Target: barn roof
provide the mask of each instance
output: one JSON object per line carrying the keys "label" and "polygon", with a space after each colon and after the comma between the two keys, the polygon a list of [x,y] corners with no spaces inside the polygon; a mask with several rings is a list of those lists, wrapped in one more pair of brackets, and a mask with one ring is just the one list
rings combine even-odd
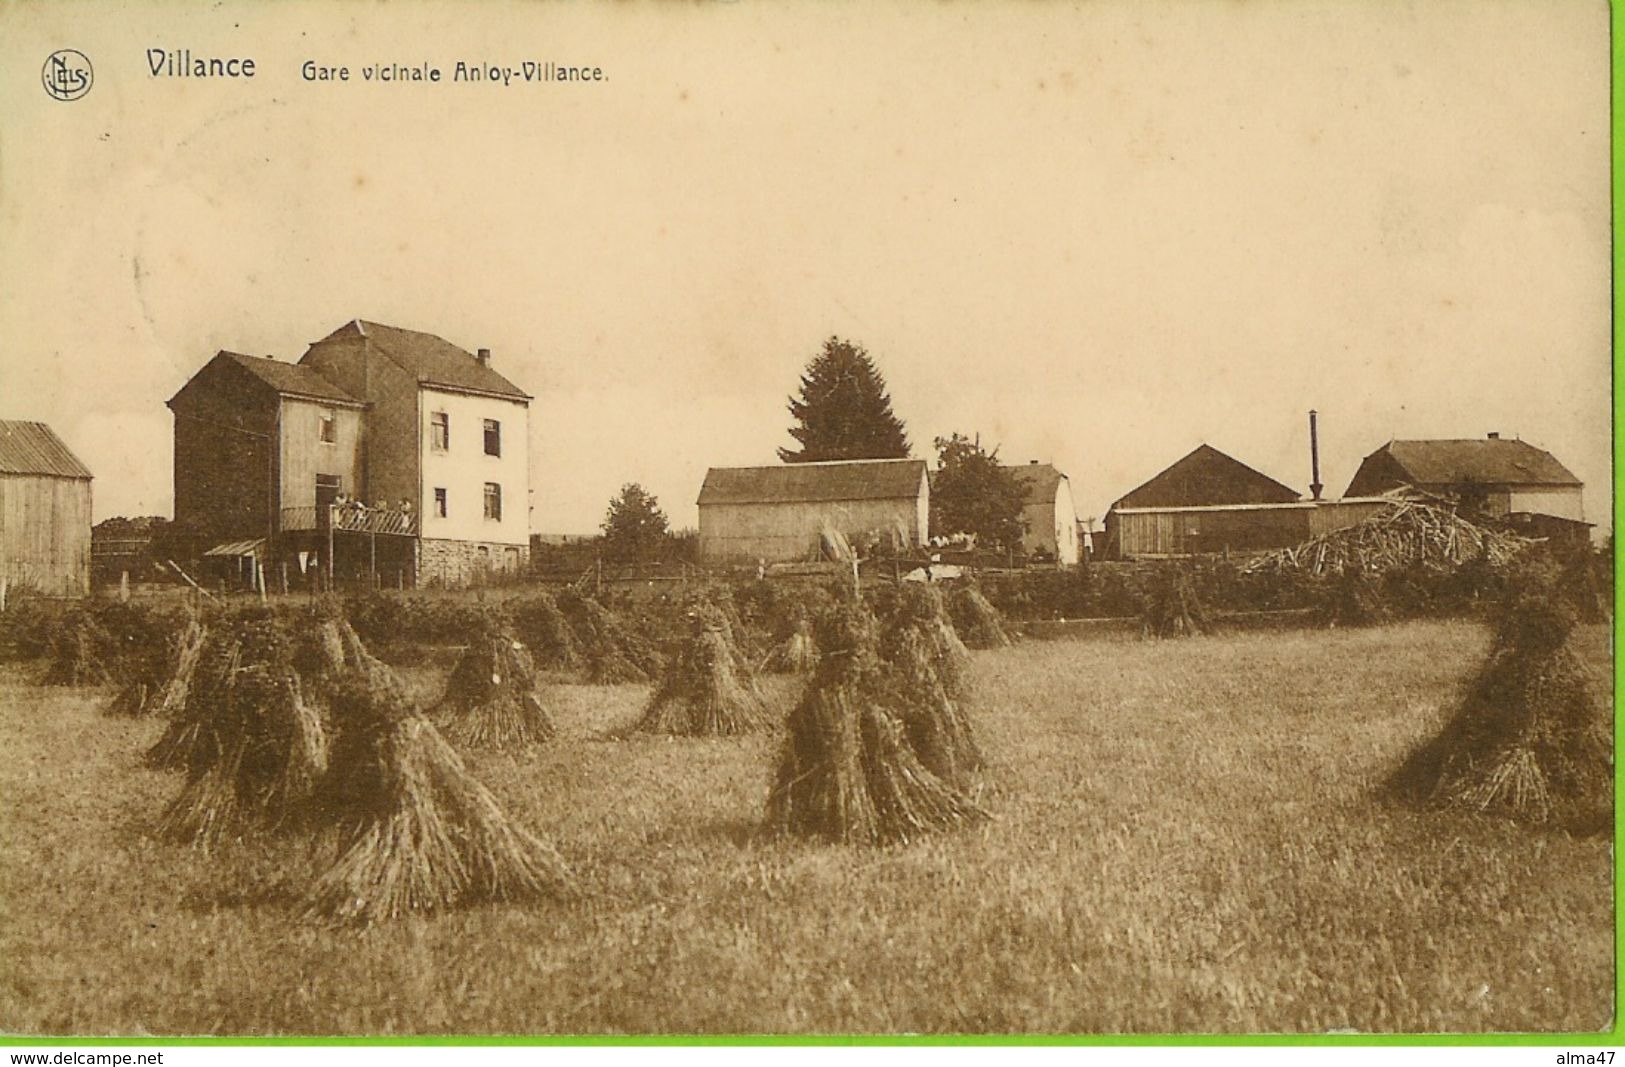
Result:
{"label": "barn roof", "polygon": [[280,394],[308,397],[348,404],[359,404],[358,400],[342,390],[311,368],[298,364],[282,362],[270,357],[259,357],[223,350],[215,357],[235,364]]}
{"label": "barn roof", "polygon": [[73,454],[48,425],[37,422],[0,420],[0,473],[90,479],[92,474]]}
{"label": "barn roof", "polygon": [[1029,463],[1021,465],[1008,465],[1003,468],[1011,472],[1022,485],[1026,495],[1025,505],[1054,504],[1059,484],[1067,478],[1050,463]]}
{"label": "barn roof", "polygon": [[918,498],[926,472],[925,461],[913,459],[895,459],[798,463],[759,467],[709,468],[697,504],[792,503],[911,498]]}
{"label": "barn roof", "polygon": [[1290,503],[1301,499],[1298,492],[1206,444],[1203,444],[1114,503],[1113,508],[1176,507],[1227,504]]}
{"label": "barn roof", "polygon": [[1413,483],[1420,486],[1470,483],[1563,486],[1581,486],[1581,481],[1550,453],[1520,440],[1495,438],[1473,439],[1393,440],[1372,455],[1387,453]]}
{"label": "barn roof", "polygon": [[324,340],[347,333],[369,339],[375,349],[385,354],[423,384],[529,400],[530,396],[473,354],[435,335],[374,322],[356,319],[341,327]]}

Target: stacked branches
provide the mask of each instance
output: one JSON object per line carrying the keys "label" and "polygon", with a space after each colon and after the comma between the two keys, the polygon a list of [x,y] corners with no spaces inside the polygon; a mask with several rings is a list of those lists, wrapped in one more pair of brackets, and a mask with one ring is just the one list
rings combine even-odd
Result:
{"label": "stacked branches", "polygon": [[637,727],[640,731],[687,736],[721,736],[741,734],[764,728],[770,720],[767,705],[734,639],[735,629],[722,607],[709,602],[697,604],[688,612],[688,631],[672,657]]}
{"label": "stacked branches", "polygon": [[1352,569],[1382,575],[1414,567],[1437,572],[1453,570],[1471,562],[1482,561],[1495,568],[1507,566],[1530,542],[1518,536],[1481,527],[1444,508],[1419,503],[1397,502],[1358,524],[1321,535],[1299,545],[1264,554],[1247,563],[1245,572],[1295,573],[1316,576],[1341,574]]}
{"label": "stacked branches", "polygon": [[486,612],[468,647],[451,672],[438,712],[445,735],[458,744],[499,749],[518,749],[540,744],[554,736],[554,724],[535,694],[538,683],[535,667],[527,648],[518,640],[509,621],[496,613]]}
{"label": "stacked branches", "polygon": [[910,745],[898,696],[901,683],[896,668],[880,659],[877,619],[861,602],[853,601],[833,610],[820,620],[817,637],[826,652],[803,698],[792,713],[774,785],[767,803],[767,823],[773,831],[836,842],[872,845],[901,842],[987,818],[987,814],[972,798],[928,769]]}
{"label": "stacked branches", "polygon": [[1536,581],[1504,607],[1489,656],[1472,683],[1460,710],[1437,737],[1417,750],[1397,771],[1392,783],[1400,797],[1431,806],[1497,814],[1530,824],[1557,825],[1577,833],[1612,830],[1613,749],[1610,716],[1594,698],[1588,671],[1567,643],[1575,622],[1573,611],[1558,598],[1553,587]]}

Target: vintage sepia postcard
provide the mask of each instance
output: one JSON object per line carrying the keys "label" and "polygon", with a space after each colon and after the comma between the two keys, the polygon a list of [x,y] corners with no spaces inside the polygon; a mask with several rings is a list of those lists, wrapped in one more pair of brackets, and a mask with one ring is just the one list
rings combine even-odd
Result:
{"label": "vintage sepia postcard", "polygon": [[1086,3],[315,3],[0,3],[0,748],[0,1030],[17,1040],[164,1037],[943,1036],[1279,1035],[1353,1044],[1376,1035],[1524,1035],[1558,1044],[1609,1039],[1616,1025],[1611,9],[1597,0],[1092,0]]}

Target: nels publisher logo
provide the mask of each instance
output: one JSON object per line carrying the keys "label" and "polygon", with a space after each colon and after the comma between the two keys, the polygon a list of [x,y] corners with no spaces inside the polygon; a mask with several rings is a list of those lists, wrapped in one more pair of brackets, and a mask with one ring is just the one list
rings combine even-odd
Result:
{"label": "nels publisher logo", "polygon": [[76,100],[88,93],[93,81],[93,72],[90,61],[83,53],[73,49],[64,49],[53,53],[48,57],[42,70],[42,82],[47,93],[57,100],[68,101]]}

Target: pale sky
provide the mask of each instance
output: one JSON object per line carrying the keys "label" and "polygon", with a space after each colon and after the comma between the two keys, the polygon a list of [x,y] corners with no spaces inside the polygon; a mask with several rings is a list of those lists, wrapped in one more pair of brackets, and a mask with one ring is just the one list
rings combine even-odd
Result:
{"label": "pale sky", "polygon": [[[1050,460],[1067,473],[1086,518],[1204,441],[1307,493],[1307,410],[1319,409],[1326,494],[1340,496],[1362,457],[1393,437],[1519,436],[1551,451],[1585,482],[1587,518],[1611,528],[1608,6],[1599,0],[987,3],[245,4],[7,4],[0,18],[0,417],[48,421],[95,472],[95,516],[171,513],[171,419],[163,402],[221,347],[296,361],[306,345],[355,316],[433,332],[469,349],[491,347],[494,366],[532,394],[533,530],[588,533],[622,482],[641,481],[685,527],[707,466],[774,462],[800,371],[831,333],[863,343],[882,369],[919,456],[937,435],[979,433],[1009,461]],[[450,83],[457,60],[515,66],[525,60],[602,66],[609,79],[596,85]],[[152,78],[147,48],[256,59],[253,80]],[[96,81],[79,101],[51,100],[39,76],[47,54],[69,46],[91,57]],[[362,83],[362,66],[436,64],[447,80],[431,86]],[[351,68],[349,84],[302,82],[304,59]]]}

